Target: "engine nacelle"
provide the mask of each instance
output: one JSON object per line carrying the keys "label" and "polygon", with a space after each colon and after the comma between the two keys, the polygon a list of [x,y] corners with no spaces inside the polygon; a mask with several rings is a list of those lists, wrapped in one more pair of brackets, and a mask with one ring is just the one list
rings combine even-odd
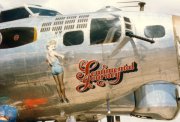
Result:
{"label": "engine nacelle", "polygon": [[8,28],[0,30],[0,49],[12,48],[24,45],[31,43],[32,43],[32,42],[37,40],[37,32],[36,28],[30,27],[15,27],[13,28]]}
{"label": "engine nacelle", "polygon": [[134,115],[137,117],[143,117],[147,118],[160,119],[160,120],[164,119],[169,120],[169,119],[173,119],[178,111],[178,107],[177,98],[178,97],[177,93],[177,89],[176,85],[169,83],[161,81],[157,81],[159,82],[155,82],[141,86],[140,88],[135,91],[135,108],[132,114],[133,115]]}

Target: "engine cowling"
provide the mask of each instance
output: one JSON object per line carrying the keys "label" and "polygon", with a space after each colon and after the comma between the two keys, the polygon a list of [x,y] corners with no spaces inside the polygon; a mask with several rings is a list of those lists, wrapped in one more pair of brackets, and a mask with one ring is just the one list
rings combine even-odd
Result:
{"label": "engine cowling", "polygon": [[141,117],[157,119],[161,120],[165,119],[168,120],[173,119],[176,115],[178,111],[177,94],[177,89],[176,85],[169,83],[161,81],[157,81],[159,82],[155,82],[141,86],[140,88],[135,91],[135,108],[132,114],[133,115],[134,115],[137,117]]}
{"label": "engine cowling", "polygon": [[37,40],[37,32],[36,28],[32,27],[12,27],[14,28],[9,28],[1,29],[0,32],[0,49],[11,48],[17,47],[31,43]]}

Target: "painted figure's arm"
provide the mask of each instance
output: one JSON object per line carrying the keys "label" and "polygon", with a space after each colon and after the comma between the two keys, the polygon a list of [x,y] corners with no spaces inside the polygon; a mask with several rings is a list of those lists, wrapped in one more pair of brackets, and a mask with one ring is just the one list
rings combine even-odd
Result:
{"label": "painted figure's arm", "polygon": [[63,59],[64,59],[64,55],[60,54],[56,52],[54,52],[54,55]]}
{"label": "painted figure's arm", "polygon": [[48,56],[46,56],[46,63],[48,64],[48,68],[52,66],[50,62],[50,60]]}

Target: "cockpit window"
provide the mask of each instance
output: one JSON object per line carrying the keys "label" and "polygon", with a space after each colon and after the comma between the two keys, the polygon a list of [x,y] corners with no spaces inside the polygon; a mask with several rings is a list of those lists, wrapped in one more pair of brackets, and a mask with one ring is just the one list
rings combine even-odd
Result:
{"label": "cockpit window", "polygon": [[1,14],[1,22],[5,22],[10,21],[21,19],[28,18],[30,14],[26,9],[22,7],[23,8],[18,8],[5,11],[2,11]]}
{"label": "cockpit window", "polygon": [[29,7],[30,10],[35,14],[39,14],[41,16],[55,16],[61,13],[58,12],[53,10],[42,9],[40,8]]}
{"label": "cockpit window", "polygon": [[112,43],[118,41],[119,37],[120,39],[121,34],[121,30],[120,19],[116,17],[112,17],[114,18],[104,18],[92,19],[91,23],[90,38],[90,43],[91,45],[96,44]]}

